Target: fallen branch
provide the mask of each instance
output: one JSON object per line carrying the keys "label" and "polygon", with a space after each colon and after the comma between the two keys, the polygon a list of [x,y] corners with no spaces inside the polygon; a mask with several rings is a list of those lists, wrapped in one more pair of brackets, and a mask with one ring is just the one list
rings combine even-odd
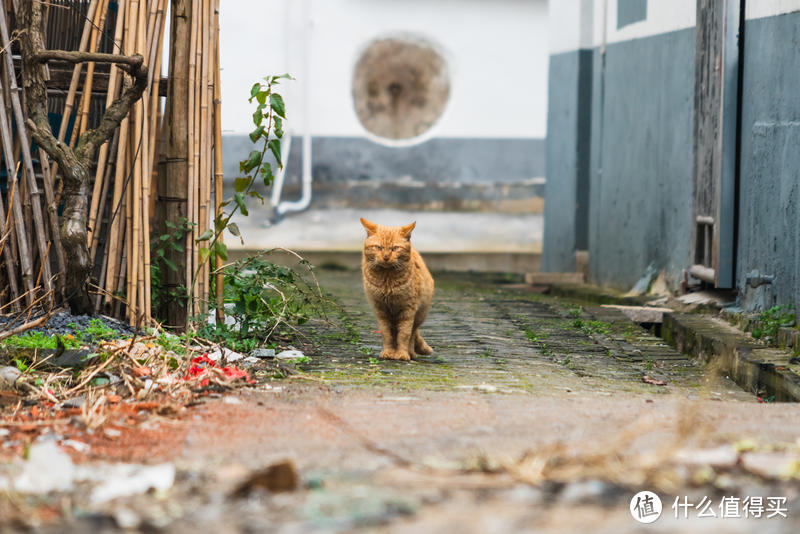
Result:
{"label": "fallen branch", "polygon": [[123,65],[121,68],[132,74],[143,65],[144,59],[142,55],[136,54],[129,56],[117,54],[75,51],[57,50],[44,50],[37,53],[34,57],[34,61],[42,63],[52,60],[64,61],[75,64],[86,62],[92,62],[111,63]]}
{"label": "fallen branch", "polygon": [[51,315],[51,312],[49,312],[44,315],[38,318],[31,321],[25,323],[15,328],[1,332],[0,335],[0,340],[22,333],[30,329],[35,328],[44,324],[48,321]]}

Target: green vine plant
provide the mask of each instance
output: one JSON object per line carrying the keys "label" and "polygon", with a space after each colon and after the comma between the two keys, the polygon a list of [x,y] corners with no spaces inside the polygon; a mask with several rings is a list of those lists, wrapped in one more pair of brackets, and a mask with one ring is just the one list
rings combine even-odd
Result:
{"label": "green vine plant", "polygon": [[177,225],[169,221],[164,222],[168,231],[151,241],[151,256],[159,261],[151,261],[151,284],[154,289],[151,296],[152,308],[157,311],[166,299],[186,299],[187,293],[185,286],[181,286],[167,291],[162,288],[163,275],[162,270],[162,265],[171,270],[177,272],[178,268],[167,256],[168,250],[174,250],[178,252],[183,252],[186,235],[190,233],[195,224],[185,217],[181,217]]}
{"label": "green vine plant", "polygon": [[[233,327],[223,324],[209,325],[203,316],[192,323],[190,314],[192,307],[187,305],[187,325],[195,326],[187,329],[186,343],[188,347],[192,335],[216,339],[234,350],[249,350],[265,343],[282,325],[301,324],[312,314],[324,313],[322,292],[315,277],[312,284],[305,282],[301,275],[290,269],[265,261],[258,256],[227,265],[214,265],[211,274],[224,273],[224,302],[231,305],[230,315],[235,323]],[[238,213],[244,216],[249,216],[246,200],[250,198],[264,199],[254,186],[260,181],[268,188],[273,184],[273,168],[282,169],[282,144],[286,114],[285,104],[281,95],[275,91],[281,80],[294,80],[289,74],[266,77],[251,87],[249,102],[256,102],[256,108],[252,116],[254,127],[249,136],[255,147],[240,164],[240,176],[234,180],[234,195],[220,203],[224,210],[215,218],[213,226],[197,238],[199,262],[191,280],[187,296],[192,294],[205,264],[212,262],[215,256],[226,262],[228,258],[227,247],[220,238],[226,230],[244,243],[239,227],[232,219]],[[298,256],[299,261],[313,274],[310,264]],[[210,309],[214,308],[216,300],[213,294],[208,304]]]}

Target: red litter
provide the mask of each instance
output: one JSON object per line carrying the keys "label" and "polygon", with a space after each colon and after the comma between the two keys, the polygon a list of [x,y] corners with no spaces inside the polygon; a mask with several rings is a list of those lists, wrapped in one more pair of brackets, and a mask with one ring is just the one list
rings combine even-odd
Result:
{"label": "red litter", "polygon": [[206,354],[191,359],[191,364],[186,374],[183,378],[185,380],[201,379],[198,384],[202,387],[209,385],[210,381],[209,376],[222,376],[229,381],[236,380],[242,378],[249,384],[254,384],[255,380],[250,377],[249,373],[235,366],[228,366],[222,367],[216,362],[210,359]]}

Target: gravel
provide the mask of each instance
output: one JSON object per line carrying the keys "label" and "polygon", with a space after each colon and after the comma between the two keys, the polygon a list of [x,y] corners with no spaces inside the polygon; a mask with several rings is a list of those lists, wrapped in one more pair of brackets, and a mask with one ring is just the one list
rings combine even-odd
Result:
{"label": "gravel", "polygon": [[[73,315],[65,311],[54,313],[45,325],[35,328],[29,330],[29,332],[41,332],[48,335],[61,335],[72,334],[77,330],[83,330],[90,326],[92,319],[98,319],[103,322],[106,326],[122,335],[132,335],[135,329],[123,322],[107,316],[101,315],[92,316],[90,315]],[[16,317],[11,315],[0,316],[0,331],[21,324],[19,320],[15,322]]]}

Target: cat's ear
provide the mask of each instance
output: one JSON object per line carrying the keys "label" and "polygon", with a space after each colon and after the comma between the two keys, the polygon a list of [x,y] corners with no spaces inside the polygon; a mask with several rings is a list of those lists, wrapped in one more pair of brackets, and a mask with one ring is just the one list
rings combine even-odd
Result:
{"label": "cat's ear", "polygon": [[409,224],[401,227],[400,230],[400,235],[406,239],[407,241],[408,239],[409,241],[412,230],[415,228],[416,222],[413,222]]}
{"label": "cat's ear", "polygon": [[367,231],[368,236],[372,235],[376,233],[378,229],[378,225],[367,220],[363,218],[359,218],[362,224]]}

